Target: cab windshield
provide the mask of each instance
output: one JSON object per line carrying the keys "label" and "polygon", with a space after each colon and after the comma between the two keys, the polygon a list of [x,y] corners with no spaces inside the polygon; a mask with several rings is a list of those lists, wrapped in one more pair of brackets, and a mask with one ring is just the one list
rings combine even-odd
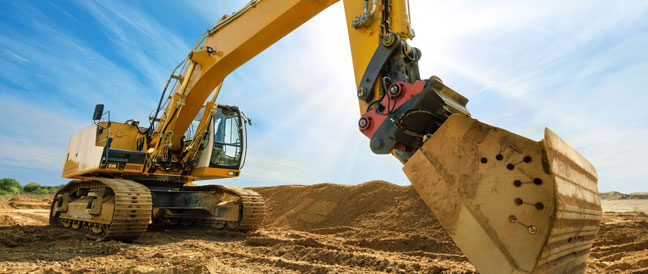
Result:
{"label": "cab windshield", "polygon": [[213,147],[210,162],[210,167],[216,167],[234,169],[238,169],[240,166],[242,154],[242,128],[240,115],[238,110],[234,108],[219,107],[213,117],[214,129]]}

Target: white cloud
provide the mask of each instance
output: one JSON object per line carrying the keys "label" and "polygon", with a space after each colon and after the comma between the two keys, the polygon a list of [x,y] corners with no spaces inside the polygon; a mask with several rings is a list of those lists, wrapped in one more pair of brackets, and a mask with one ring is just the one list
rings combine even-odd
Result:
{"label": "white cloud", "polygon": [[29,63],[31,62],[27,59],[9,50],[6,50],[6,54],[9,56],[14,58],[18,61],[25,63]]}

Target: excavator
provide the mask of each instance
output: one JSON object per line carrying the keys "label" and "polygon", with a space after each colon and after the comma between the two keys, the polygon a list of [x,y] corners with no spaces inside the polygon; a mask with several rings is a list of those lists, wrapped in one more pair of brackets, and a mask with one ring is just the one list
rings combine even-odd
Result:
{"label": "excavator", "polygon": [[[420,78],[418,67],[422,52],[410,44],[413,37],[408,0],[343,0],[360,112],[357,129],[369,139],[370,149],[377,154],[391,154],[403,164],[403,170],[422,199],[467,258],[482,273],[583,273],[602,214],[595,167],[551,130],[545,129],[544,139],[535,141],[473,119],[466,107],[468,99],[444,84],[438,76]],[[94,239],[131,241],[141,236],[150,224],[186,226],[199,224],[206,229],[225,229],[241,231],[254,231],[262,226],[265,212],[264,199],[256,192],[238,187],[218,185],[195,185],[193,181],[239,177],[246,155],[246,126],[252,122],[238,107],[215,102],[228,74],[337,1],[333,0],[252,0],[239,11],[222,17],[217,24],[202,34],[187,56],[172,72],[147,127],[132,119],[122,123],[111,121],[102,104],[96,106],[92,124],[71,137],[67,149],[62,176],[74,179],[54,194],[49,224],[77,230]]]}

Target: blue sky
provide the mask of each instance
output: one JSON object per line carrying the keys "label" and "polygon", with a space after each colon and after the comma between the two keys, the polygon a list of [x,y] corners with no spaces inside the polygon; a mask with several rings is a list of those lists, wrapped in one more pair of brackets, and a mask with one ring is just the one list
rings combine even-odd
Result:
{"label": "blue sky", "polygon": [[[618,190],[623,192],[648,191],[646,169],[648,165],[648,3],[640,1],[423,1],[411,0],[413,26],[417,35],[411,43],[423,51],[420,67],[422,76],[438,75],[451,87],[470,99],[469,108],[475,118],[536,140],[541,140],[544,127],[551,128],[592,162],[597,167],[600,191]],[[155,105],[168,75],[203,31],[214,24],[224,14],[232,13],[244,5],[244,1],[0,1],[0,19],[0,140],[0,177],[14,177],[24,184],[33,181],[50,186],[67,182],[60,175],[68,138],[89,124],[94,104],[104,103],[116,122],[134,118],[144,121]],[[244,186],[322,183],[356,184],[377,178],[404,185],[409,183],[400,169],[402,165],[390,155],[372,155],[367,140],[357,129],[358,109],[343,8],[338,2],[227,77],[218,102],[240,106],[255,123],[249,130],[249,148],[247,164],[240,178],[208,182]]]}

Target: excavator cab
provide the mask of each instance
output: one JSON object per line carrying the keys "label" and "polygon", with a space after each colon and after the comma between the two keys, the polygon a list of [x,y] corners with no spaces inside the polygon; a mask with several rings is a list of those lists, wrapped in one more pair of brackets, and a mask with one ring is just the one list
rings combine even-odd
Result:
{"label": "excavator cab", "polygon": [[[218,105],[216,111],[212,117],[208,127],[203,134],[203,141],[201,144],[198,160],[191,175],[201,177],[236,177],[244,163],[246,150],[246,126],[249,120],[243,114],[237,106]],[[197,115],[191,125],[185,133],[185,143],[190,143],[195,137],[194,135],[204,111],[204,106]],[[226,176],[216,175],[222,174]]]}

